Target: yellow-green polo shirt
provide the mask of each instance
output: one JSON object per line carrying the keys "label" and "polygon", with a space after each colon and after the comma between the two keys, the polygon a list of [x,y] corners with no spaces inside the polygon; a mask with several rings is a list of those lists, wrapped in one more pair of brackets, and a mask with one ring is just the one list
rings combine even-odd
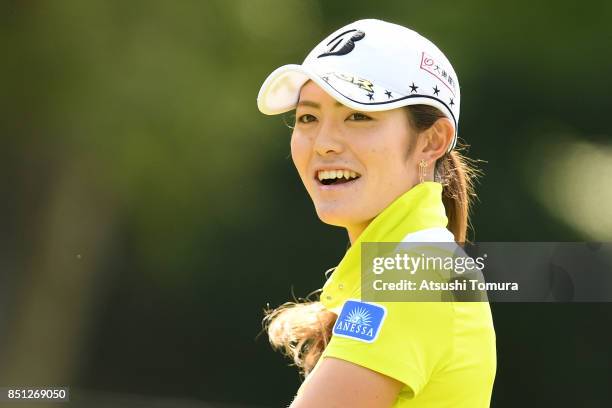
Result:
{"label": "yellow-green polo shirt", "polygon": [[339,315],[343,312],[343,307],[352,307],[352,314],[378,312],[384,317],[377,328],[374,340],[366,341],[358,338],[341,336],[335,331],[311,375],[315,372],[325,357],[335,357],[363,366],[401,381],[404,385],[393,407],[420,408],[446,407],[465,408],[489,407],[496,370],[496,340],[489,302],[363,302],[360,308],[361,296],[361,242],[403,242],[415,236],[428,236],[430,241],[452,241],[452,235],[446,228],[448,221],[442,199],[442,184],[435,182],[425,182],[417,185],[397,199],[374,219],[352,245],[323,287],[320,300],[326,308]]}

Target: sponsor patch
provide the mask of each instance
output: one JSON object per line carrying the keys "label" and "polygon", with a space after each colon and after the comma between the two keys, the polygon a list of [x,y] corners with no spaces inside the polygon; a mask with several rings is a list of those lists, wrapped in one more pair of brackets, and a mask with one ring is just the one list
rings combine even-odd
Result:
{"label": "sponsor patch", "polygon": [[382,305],[354,300],[347,300],[344,305],[338,317],[333,329],[333,334],[338,336],[350,338],[369,343],[374,341],[377,337],[386,315],[386,308]]}
{"label": "sponsor patch", "polygon": [[[445,86],[449,89],[453,96],[455,96],[456,88],[456,83],[451,74],[442,64],[424,52],[422,52],[422,56],[420,66],[420,68],[428,72],[438,79]],[[436,91],[436,96],[438,93]]]}

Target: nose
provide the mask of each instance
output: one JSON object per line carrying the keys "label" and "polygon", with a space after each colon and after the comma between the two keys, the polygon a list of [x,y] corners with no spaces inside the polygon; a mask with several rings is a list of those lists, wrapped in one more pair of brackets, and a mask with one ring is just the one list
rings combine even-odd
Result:
{"label": "nose", "polygon": [[314,144],[314,150],[318,155],[323,156],[334,153],[338,154],[342,152],[344,148],[344,146],[340,130],[333,122],[332,120],[327,120],[321,122]]}

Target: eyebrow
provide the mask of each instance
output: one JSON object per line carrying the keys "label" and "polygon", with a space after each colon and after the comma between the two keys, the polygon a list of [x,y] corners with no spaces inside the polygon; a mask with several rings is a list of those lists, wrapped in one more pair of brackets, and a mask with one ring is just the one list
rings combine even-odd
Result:
{"label": "eyebrow", "polygon": [[[321,108],[321,105],[318,103],[312,101],[306,100],[302,100],[298,102],[297,106],[307,106],[319,109]],[[335,102],[335,106],[340,106],[338,107],[344,106],[343,104],[337,101]]]}

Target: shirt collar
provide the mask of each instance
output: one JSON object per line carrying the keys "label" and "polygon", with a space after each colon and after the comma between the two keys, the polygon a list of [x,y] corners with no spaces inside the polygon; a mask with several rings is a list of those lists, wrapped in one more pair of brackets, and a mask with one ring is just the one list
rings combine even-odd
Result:
{"label": "shirt collar", "polygon": [[400,196],[379,214],[364,230],[348,250],[339,264],[324,285],[320,297],[321,302],[327,309],[338,312],[347,298],[360,298],[361,262],[361,242],[401,242],[406,235],[413,232],[429,228],[440,227],[445,228],[448,223],[446,212],[442,199],[442,185],[437,182],[424,182],[418,184]]}

